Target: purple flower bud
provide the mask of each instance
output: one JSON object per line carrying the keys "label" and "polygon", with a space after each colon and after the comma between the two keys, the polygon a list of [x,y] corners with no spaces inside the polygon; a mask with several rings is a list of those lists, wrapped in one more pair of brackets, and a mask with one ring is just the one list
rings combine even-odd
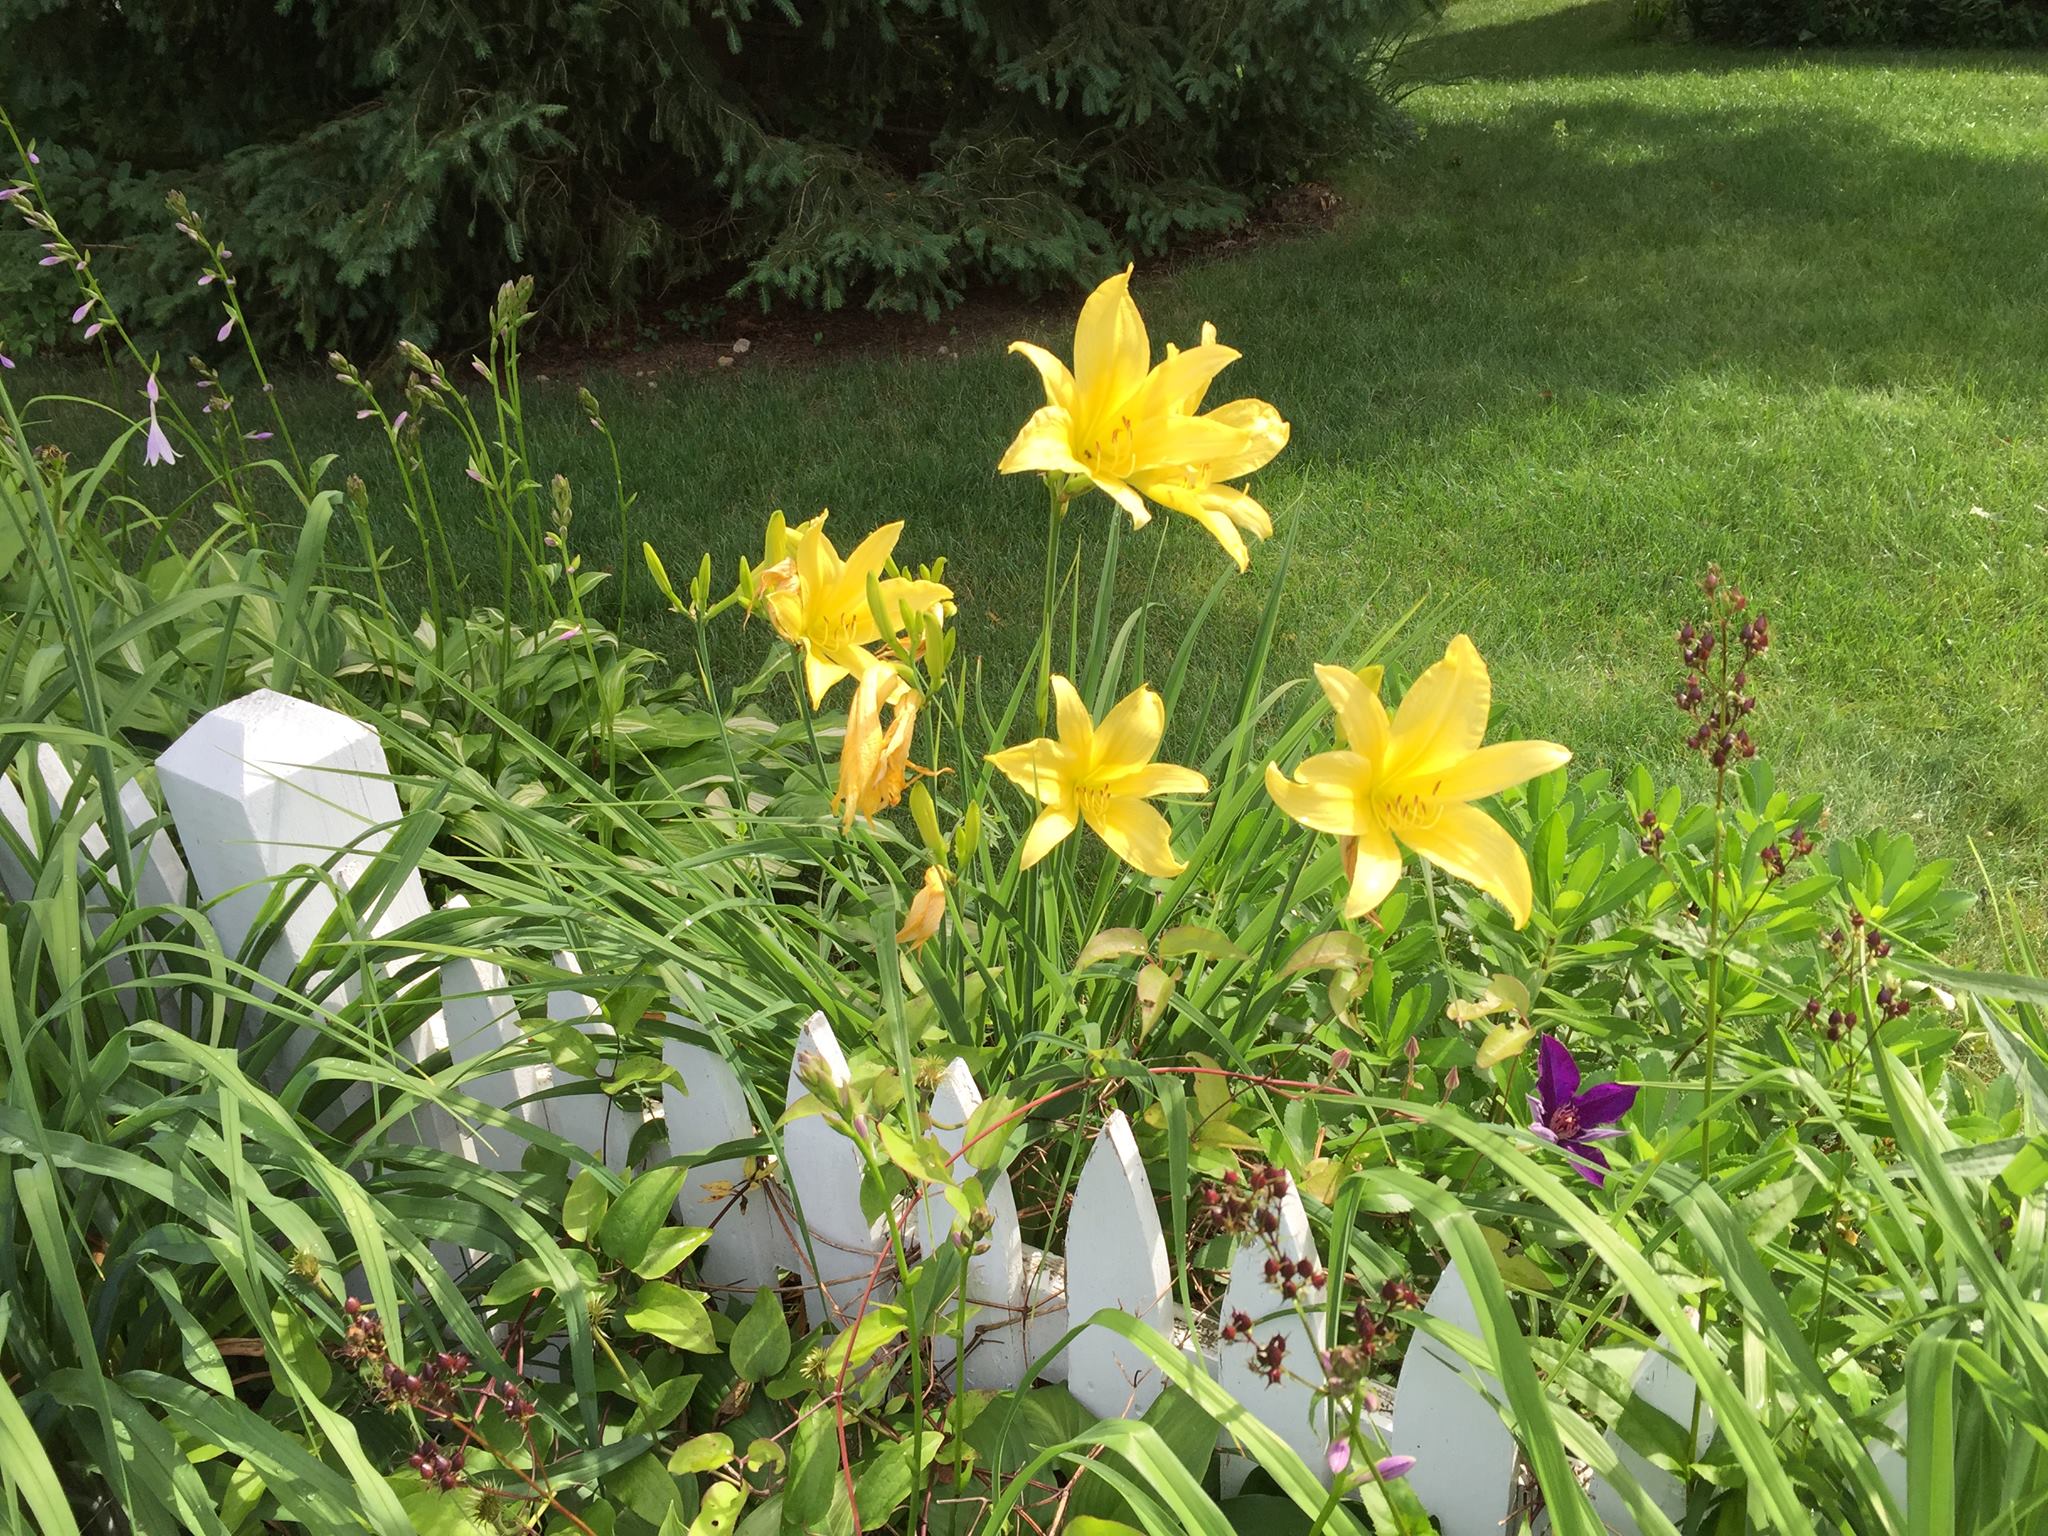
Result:
{"label": "purple flower bud", "polygon": [[1375,1471],[1377,1476],[1382,1482],[1396,1481],[1406,1476],[1416,1464],[1416,1457],[1405,1455],[1391,1455],[1376,1462]]}
{"label": "purple flower bud", "polygon": [[218,342],[225,342],[233,332],[235,323],[232,313],[230,312],[228,318],[218,331],[216,338]]}
{"label": "purple flower bud", "polygon": [[37,165],[41,164],[39,156],[35,151],[30,150],[27,157],[30,165]]}
{"label": "purple flower bud", "polygon": [[245,434],[246,439],[252,441],[270,441],[274,435],[271,431],[265,431],[253,431]]}
{"label": "purple flower bud", "polygon": [[355,418],[360,421],[371,417],[374,413],[374,408],[364,408],[358,410],[355,414]]}
{"label": "purple flower bud", "polygon": [[89,340],[96,336],[103,328],[103,322],[96,321],[87,326],[83,334],[83,339]]}
{"label": "purple flower bud", "polygon": [[90,314],[93,308],[93,300],[88,299],[73,311],[70,323],[79,324]]}
{"label": "purple flower bud", "polygon": [[197,285],[202,288],[210,285],[215,279],[215,274],[208,272],[203,274],[198,278]]}
{"label": "purple flower bud", "polygon": [[1351,1445],[1348,1439],[1338,1439],[1327,1450],[1327,1464],[1332,1475],[1341,1475],[1349,1465],[1351,1458]]}
{"label": "purple flower bud", "polygon": [[409,416],[409,411],[401,410],[391,423],[391,430],[395,433],[403,428]]}
{"label": "purple flower bud", "polygon": [[147,380],[145,390],[146,396],[153,406],[159,401],[160,397],[156,376],[152,373]]}
{"label": "purple flower bud", "polygon": [[61,256],[52,254],[39,260],[38,265],[46,267],[61,264],[63,260]]}
{"label": "purple flower bud", "polygon": [[12,369],[16,366],[12,358],[3,353],[0,353],[0,368]]}
{"label": "purple flower bud", "polygon": [[5,187],[0,187],[0,201],[8,201],[18,196],[22,189],[19,185],[10,185]]}

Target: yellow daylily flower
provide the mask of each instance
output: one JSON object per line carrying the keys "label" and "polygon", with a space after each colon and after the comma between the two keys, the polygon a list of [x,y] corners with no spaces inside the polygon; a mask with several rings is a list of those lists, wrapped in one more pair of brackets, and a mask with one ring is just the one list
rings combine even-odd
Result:
{"label": "yellow daylily flower", "polygon": [[1201,343],[1185,352],[1169,344],[1164,361],[1153,367],[1146,328],[1128,289],[1130,268],[1098,285],[1084,305],[1075,332],[1073,370],[1043,348],[1020,340],[1010,346],[1038,369],[1047,401],[1022,428],[999,464],[1002,473],[1037,472],[1090,483],[1114,499],[1140,528],[1151,519],[1146,500],[1190,516],[1213,534],[1242,571],[1249,563],[1240,528],[1264,539],[1271,531],[1270,517],[1253,497],[1224,483],[1259,470],[1285,446],[1291,428],[1269,403],[1243,398],[1203,414],[1200,405],[1214,376],[1242,354],[1216,342],[1214,325],[1204,324]]}
{"label": "yellow daylily flower", "polygon": [[1184,767],[1154,762],[1165,725],[1164,703],[1150,686],[1140,686],[1114,706],[1098,725],[1069,680],[1056,674],[1050,679],[1056,702],[1057,738],[1042,738],[989,755],[988,761],[1044,807],[1025,838],[1021,867],[1030,868],[1085,822],[1119,858],[1146,874],[1164,878],[1178,875],[1186,866],[1173,857],[1169,824],[1146,800],[1161,795],[1206,793],[1209,784],[1201,774]]}
{"label": "yellow daylily flower", "polygon": [[1353,841],[1345,916],[1358,919],[1378,907],[1400,878],[1403,843],[1438,867],[1490,894],[1508,910],[1519,929],[1529,918],[1534,896],[1523,850],[1504,829],[1470,803],[1557,768],[1571,759],[1567,748],[1547,741],[1514,741],[1481,746],[1491,704],[1490,680],[1483,661],[1467,636],[1461,634],[1407,692],[1391,722],[1379,697],[1381,670],[1318,665],[1315,674],[1339,720],[1346,746],[1305,760],[1290,778],[1269,762],[1265,779],[1270,795],[1288,816],[1305,826]]}
{"label": "yellow daylily flower", "polygon": [[791,543],[769,569],[788,559],[794,563],[794,581],[778,577],[765,585],[762,598],[777,633],[804,652],[805,674],[812,706],[817,707],[835,684],[849,675],[860,675],[879,663],[863,648],[882,639],[869,599],[868,580],[878,581],[884,613],[893,620],[905,612],[940,614],[953,595],[942,583],[883,575],[903,527],[900,521],[878,528],[842,559],[823,528],[828,514],[822,513],[787,536]]}
{"label": "yellow daylily flower", "polygon": [[909,755],[921,698],[889,665],[874,661],[860,675],[853,702],[850,706],[840,758],[839,780],[830,806],[842,815],[842,826],[850,828],[857,815],[872,819],[901,802],[910,768]]}
{"label": "yellow daylily flower", "polygon": [[787,525],[784,513],[779,509],[772,513],[764,535],[764,548],[761,563],[753,570],[754,604],[765,602],[771,593],[795,589],[798,579],[795,551],[798,543],[811,530],[821,527],[828,514],[824,512],[791,530]]}
{"label": "yellow daylily flower", "polygon": [[921,888],[912,899],[904,924],[895,935],[897,944],[906,944],[914,950],[919,948],[936,934],[943,918],[946,905],[944,878],[938,866],[931,866],[926,869]]}

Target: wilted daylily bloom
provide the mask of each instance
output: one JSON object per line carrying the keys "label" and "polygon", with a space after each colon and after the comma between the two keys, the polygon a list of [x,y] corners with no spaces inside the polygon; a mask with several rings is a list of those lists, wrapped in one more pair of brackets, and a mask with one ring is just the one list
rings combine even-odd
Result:
{"label": "wilted daylily bloom", "polygon": [[872,819],[882,811],[901,802],[910,766],[909,755],[921,698],[890,666],[871,660],[871,664],[861,673],[852,705],[849,710],[840,760],[839,782],[830,806],[842,814],[842,824],[849,828],[857,815]]}
{"label": "wilted daylily bloom", "polygon": [[1580,1070],[1571,1052],[1553,1036],[1544,1036],[1539,1045],[1538,1092],[1528,1097],[1534,1134],[1559,1146],[1571,1156],[1575,1169],[1594,1186],[1603,1186],[1608,1163],[1604,1152],[1594,1143],[1618,1137],[1622,1132],[1616,1123],[1632,1107],[1640,1087],[1609,1082],[1580,1090]]}
{"label": "wilted daylily bloom", "polygon": [[1159,795],[1205,793],[1209,786],[1203,775],[1184,767],[1154,762],[1166,722],[1163,701],[1148,685],[1125,696],[1097,725],[1069,680],[1055,674],[1050,680],[1056,701],[1057,739],[1042,738],[989,755],[989,762],[1044,806],[1024,841],[1021,867],[1030,868],[1085,822],[1120,859],[1146,874],[1168,879],[1186,868],[1171,852],[1171,829],[1163,816],[1145,801]]}
{"label": "wilted daylily bloom", "polygon": [[884,575],[888,561],[903,528],[901,521],[882,526],[842,559],[824,531],[825,513],[798,528],[792,553],[783,556],[794,560],[794,581],[774,583],[763,596],[773,625],[783,638],[802,649],[808,690],[814,708],[840,679],[867,671],[877,660],[863,648],[883,638],[870,600],[869,580],[877,582],[883,614],[894,623],[905,613],[936,614],[953,598],[949,588],[939,583]]}
{"label": "wilted daylily bloom", "polygon": [[946,902],[944,876],[938,867],[932,866],[926,869],[921,888],[912,899],[905,921],[895,936],[897,943],[909,945],[913,949],[919,948],[936,934],[944,915]]}
{"label": "wilted daylily bloom", "polygon": [[1346,839],[1350,885],[1344,915],[1356,919],[1376,909],[1399,881],[1402,843],[1453,876],[1483,889],[1507,908],[1518,928],[1528,923],[1534,897],[1523,851],[1506,831],[1470,803],[1568,763],[1568,749],[1546,741],[1514,741],[1481,746],[1492,698],[1486,667],[1467,636],[1460,634],[1407,692],[1391,721],[1379,697],[1381,670],[1317,665],[1316,676],[1338,717],[1346,747],[1306,759],[1290,778],[1269,762],[1266,778],[1269,793],[1287,815],[1304,825]]}
{"label": "wilted daylily bloom", "polygon": [[1075,334],[1073,370],[1040,346],[1019,340],[1010,346],[1038,369],[1048,402],[1023,427],[999,465],[1003,473],[1034,472],[1068,477],[1068,485],[1090,484],[1110,495],[1140,527],[1151,519],[1146,500],[1186,514],[1208,528],[1242,571],[1249,562],[1239,528],[1262,538],[1271,533],[1270,517],[1251,496],[1224,483],[1261,469],[1286,445],[1290,428],[1270,404],[1256,399],[1238,399],[1203,415],[1200,405],[1214,376],[1242,354],[1216,343],[1214,326],[1204,325],[1202,343],[1184,352],[1169,345],[1165,360],[1153,367],[1147,330],[1128,290],[1129,268],[1100,284],[1083,306]]}

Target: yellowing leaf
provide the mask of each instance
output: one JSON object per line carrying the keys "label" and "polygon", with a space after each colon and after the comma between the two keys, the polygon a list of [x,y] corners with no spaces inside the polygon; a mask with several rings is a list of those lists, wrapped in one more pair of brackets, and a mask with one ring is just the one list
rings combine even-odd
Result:
{"label": "yellowing leaf", "polygon": [[1477,1051],[1476,1065],[1483,1070],[1488,1070],[1522,1053],[1535,1035],[1535,1029],[1527,1023],[1518,1020],[1494,1026]]}
{"label": "yellowing leaf", "polygon": [[727,1435],[713,1432],[699,1435],[687,1441],[676,1450],[668,1462],[668,1472],[678,1475],[687,1475],[711,1471],[729,1462],[734,1454],[734,1444]]}
{"label": "yellowing leaf", "polygon": [[1158,939],[1158,952],[1162,958],[1176,958],[1197,953],[1210,959],[1240,961],[1250,959],[1248,953],[1216,929],[1203,925],[1189,924],[1166,929]]}
{"label": "yellowing leaf", "polygon": [[1296,948],[1280,969],[1279,975],[1290,975],[1333,968],[1354,970],[1366,966],[1371,957],[1370,947],[1362,936],[1346,932],[1334,931],[1311,937]]}
{"label": "yellowing leaf", "polygon": [[1084,945],[1076,959],[1075,968],[1077,972],[1110,959],[1146,954],[1147,946],[1144,934],[1136,928],[1114,928],[1100,931]]}
{"label": "yellowing leaf", "polygon": [[1448,1017],[1455,1022],[1464,1023],[1508,1009],[1525,1018],[1531,1011],[1531,1000],[1526,987],[1515,977],[1497,973],[1490,977],[1487,989],[1475,1000],[1459,999],[1452,1002],[1447,1010]]}

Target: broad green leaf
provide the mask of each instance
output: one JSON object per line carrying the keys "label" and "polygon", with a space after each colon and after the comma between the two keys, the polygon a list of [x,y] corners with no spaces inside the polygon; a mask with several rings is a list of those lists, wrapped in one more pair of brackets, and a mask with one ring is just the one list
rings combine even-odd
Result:
{"label": "broad green leaf", "polygon": [[773,1378],[787,1363],[791,1348],[791,1336],[778,1293],[766,1286],[758,1290],[748,1312],[741,1318],[734,1331],[730,1348],[730,1357],[734,1369],[743,1379],[757,1383]]}
{"label": "broad green leaf", "polygon": [[611,1199],[601,1177],[595,1169],[585,1168],[572,1181],[565,1196],[562,1214],[562,1228],[574,1242],[587,1242],[604,1218]]}
{"label": "broad green leaf", "polygon": [[628,1326],[679,1348],[695,1352],[715,1352],[717,1347],[708,1313],[701,1297],[665,1281],[653,1281],[642,1285],[624,1315]]}
{"label": "broad green leaf", "polygon": [[[676,1198],[688,1173],[684,1166],[668,1165],[637,1174],[602,1217],[597,1233],[598,1247],[612,1259],[637,1273],[656,1235],[672,1213]],[[565,1208],[564,1228],[568,1228],[569,1214]],[[673,1264],[653,1272],[664,1273]]]}
{"label": "broad green leaf", "polygon": [[726,1435],[714,1432],[697,1435],[680,1446],[669,1459],[668,1472],[678,1475],[688,1475],[712,1471],[723,1466],[733,1458],[735,1448],[731,1439]]}

